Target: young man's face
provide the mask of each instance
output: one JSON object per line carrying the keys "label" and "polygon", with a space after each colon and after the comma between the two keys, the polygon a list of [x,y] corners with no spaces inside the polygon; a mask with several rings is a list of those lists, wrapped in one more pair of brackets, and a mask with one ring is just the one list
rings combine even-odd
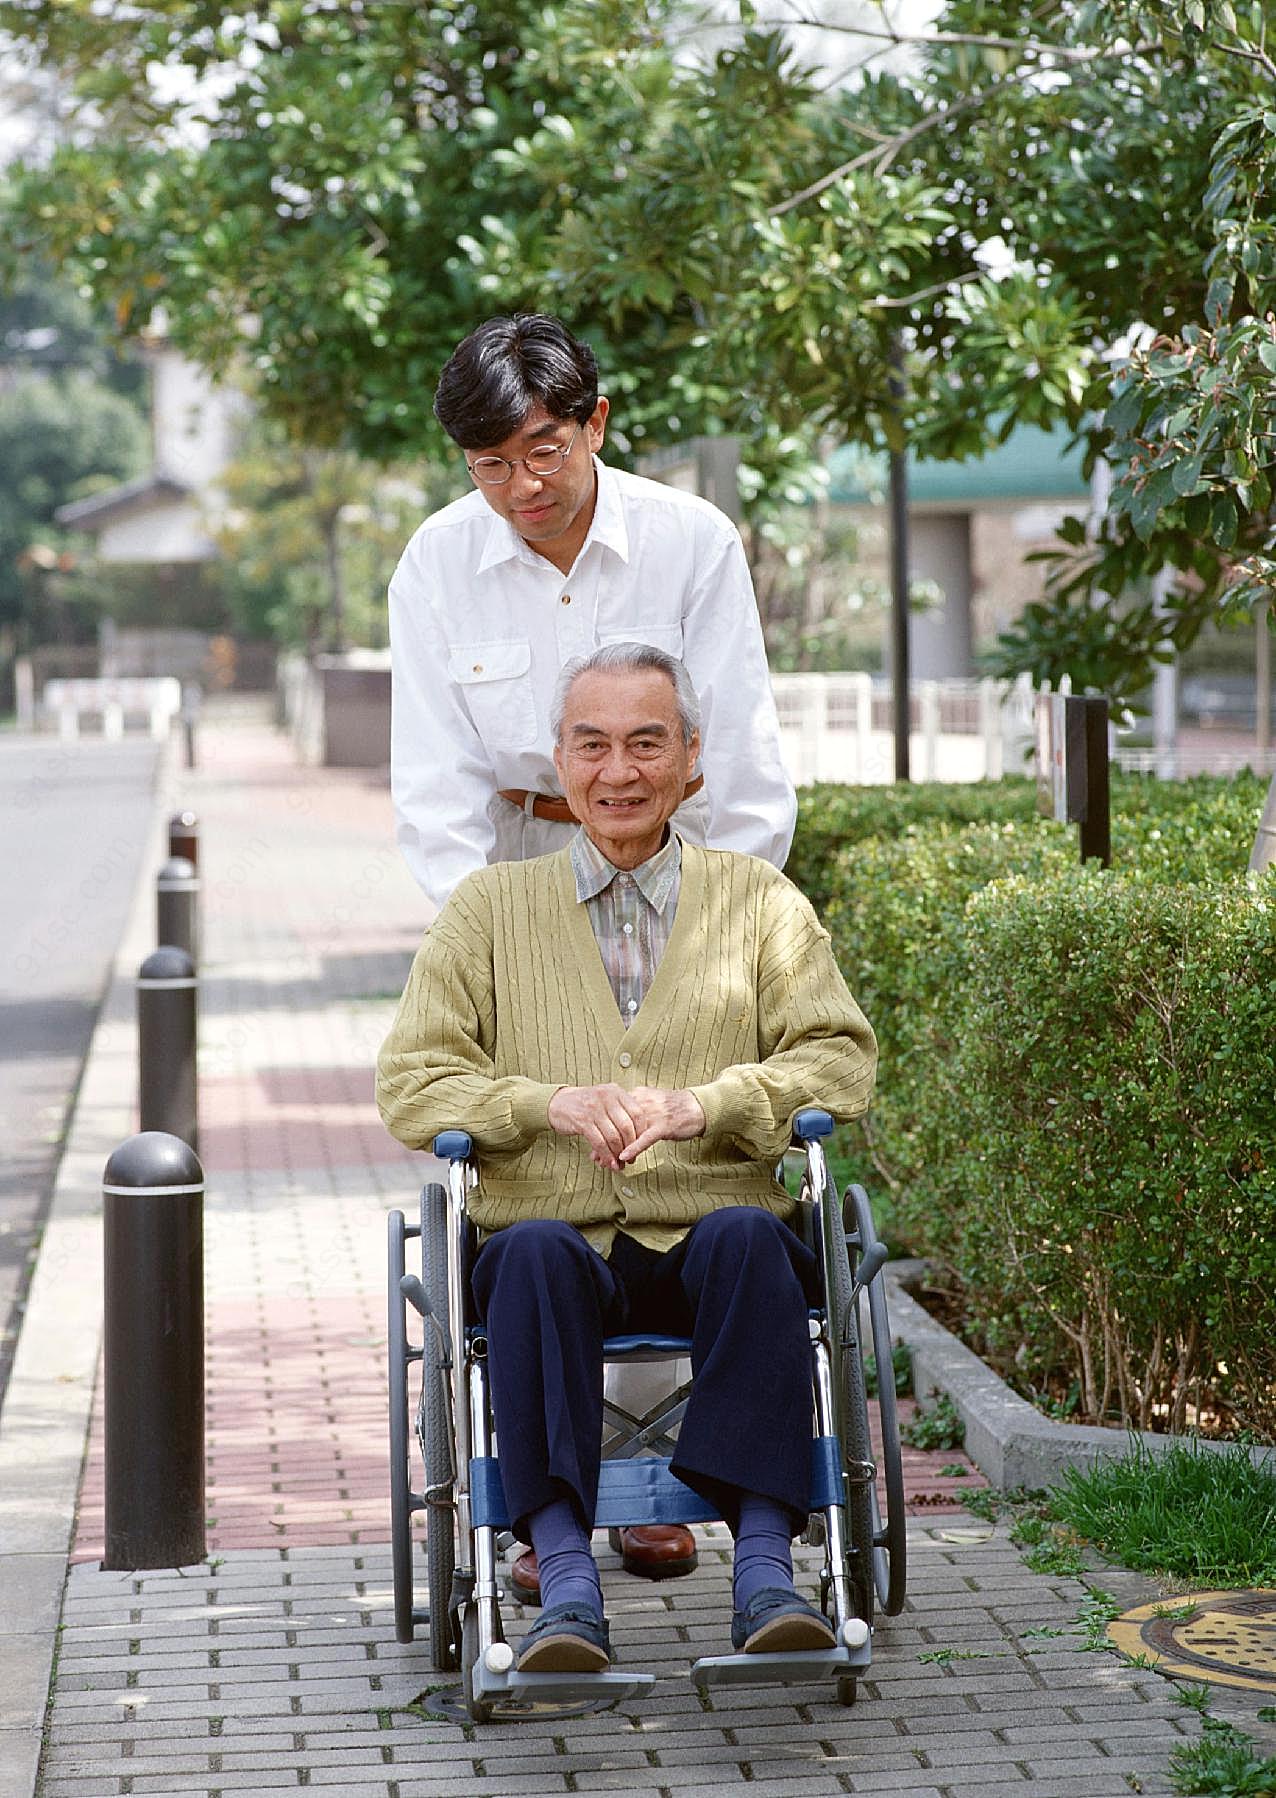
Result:
{"label": "young man's face", "polygon": [[[578,549],[588,531],[595,497],[595,474],[592,458],[603,442],[609,402],[601,397],[591,417],[581,426],[573,420],[555,419],[542,404],[535,405],[520,429],[500,443],[481,451],[465,450],[465,459],[471,471],[484,455],[503,458],[514,465],[507,481],[490,485],[475,477],[475,484],[492,510],[507,520],[527,543],[553,561],[564,548]],[[534,474],[522,459],[542,445],[568,451],[556,473]]]}

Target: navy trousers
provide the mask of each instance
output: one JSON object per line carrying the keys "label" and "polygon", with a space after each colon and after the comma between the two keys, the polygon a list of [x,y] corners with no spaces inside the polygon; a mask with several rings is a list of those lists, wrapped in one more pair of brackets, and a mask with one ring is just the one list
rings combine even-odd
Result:
{"label": "navy trousers", "polygon": [[606,1260],[571,1226],[558,1220],[528,1219],[498,1232],[483,1245],[472,1268],[472,1292],[488,1333],[490,1379],[503,1483],[513,1529],[525,1541],[527,1516],[556,1498],[573,1497],[585,1522],[593,1521],[598,1489],[602,1411],[602,1342],[607,1336],[644,1330],[690,1337],[694,1384],[671,1467],[678,1477],[709,1501],[734,1530],[740,1489],[775,1499],[788,1510],[796,1534],[808,1515],[811,1453],[811,1352],[807,1319],[817,1286],[814,1257],[788,1225],[758,1207],[731,1207],[709,1212],[673,1250],[661,1255],[620,1234]]}

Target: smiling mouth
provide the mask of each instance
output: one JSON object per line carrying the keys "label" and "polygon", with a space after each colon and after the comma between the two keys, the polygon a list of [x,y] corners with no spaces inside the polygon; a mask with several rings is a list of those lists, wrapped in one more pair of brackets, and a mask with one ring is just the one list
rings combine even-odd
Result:
{"label": "smiling mouth", "polygon": [[608,809],[625,810],[635,809],[648,803],[647,796],[625,799],[617,798],[599,798],[596,803],[600,806]]}

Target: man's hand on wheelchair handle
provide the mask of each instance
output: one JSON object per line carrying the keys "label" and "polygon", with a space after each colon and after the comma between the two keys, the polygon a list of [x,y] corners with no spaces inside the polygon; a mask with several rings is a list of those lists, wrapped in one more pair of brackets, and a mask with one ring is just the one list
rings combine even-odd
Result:
{"label": "man's hand on wheelchair handle", "polygon": [[594,1087],[561,1087],[550,1101],[547,1114],[550,1125],[558,1134],[582,1136],[589,1145],[593,1161],[616,1172],[630,1163],[649,1146],[661,1140],[686,1140],[702,1135],[706,1122],[701,1107],[689,1091],[642,1087],[628,1090],[612,1082]]}

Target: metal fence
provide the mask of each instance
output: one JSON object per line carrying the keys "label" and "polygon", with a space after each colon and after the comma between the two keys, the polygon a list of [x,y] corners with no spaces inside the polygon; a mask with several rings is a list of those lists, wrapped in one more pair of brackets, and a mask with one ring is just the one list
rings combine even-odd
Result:
{"label": "metal fence", "polygon": [[[773,674],[772,678],[786,763],[797,785],[829,780],[883,785],[895,779],[890,681],[864,673]],[[915,779],[969,781],[1030,772],[1034,738],[1034,690],[1026,674],[1013,682],[960,679],[918,681],[910,686],[910,762]]]}

